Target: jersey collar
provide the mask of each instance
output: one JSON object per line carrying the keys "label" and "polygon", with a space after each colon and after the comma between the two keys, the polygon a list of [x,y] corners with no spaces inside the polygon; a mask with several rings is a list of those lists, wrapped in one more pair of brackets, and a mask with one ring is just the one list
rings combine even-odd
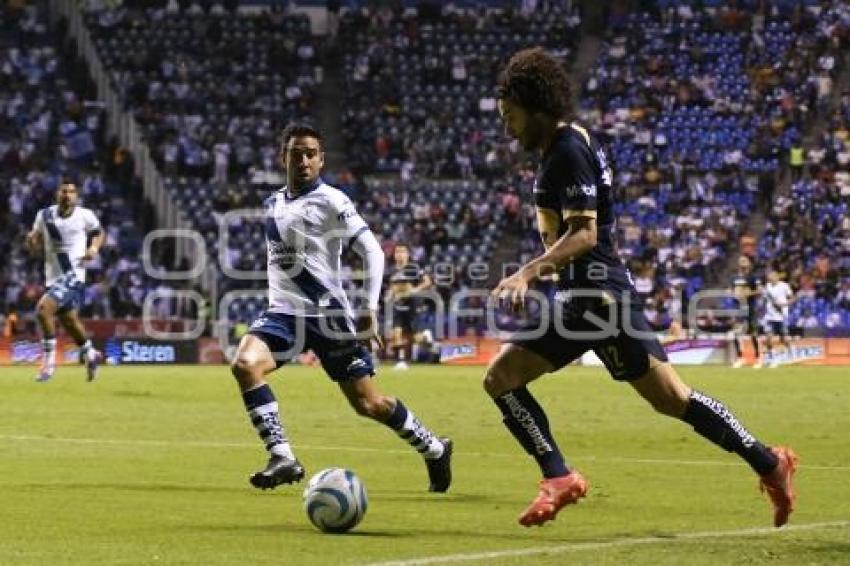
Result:
{"label": "jersey collar", "polygon": [[294,197],[290,196],[288,186],[284,186],[283,191],[284,197],[288,200],[295,200],[315,190],[325,182],[323,180],[320,175],[316,180],[316,181],[304,189],[302,191],[300,194]]}
{"label": "jersey collar", "polygon": [[68,211],[67,214],[62,215],[62,211],[58,204],[57,203],[56,213],[58,218],[67,218],[71,217],[74,213],[76,209],[76,205],[71,207]]}

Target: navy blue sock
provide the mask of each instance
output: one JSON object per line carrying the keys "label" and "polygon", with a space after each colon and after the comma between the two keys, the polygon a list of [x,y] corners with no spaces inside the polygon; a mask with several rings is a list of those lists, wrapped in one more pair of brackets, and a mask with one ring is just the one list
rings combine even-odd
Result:
{"label": "navy blue sock", "polygon": [[508,429],[530,455],[534,457],[540,467],[544,477],[548,478],[568,475],[569,469],[550,431],[548,420],[542,408],[527,389],[523,387],[509,391],[493,399],[503,414],[503,422]]}
{"label": "navy blue sock", "polygon": [[392,415],[383,423],[391,428],[403,439],[427,459],[433,459],[441,457],[443,453],[443,445],[436,435],[421,423],[414,413],[405,406],[400,399],[396,399],[396,403]]}
{"label": "navy blue sock", "polygon": [[686,422],[692,425],[696,432],[727,451],[736,453],[744,459],[758,474],[763,475],[772,471],[778,463],[776,456],[766,446],[761,443],[742,425],[731,411],[722,403],[696,390],[692,390],[685,412],[681,418]]}
{"label": "navy blue sock", "polygon": [[287,438],[280,419],[278,404],[272,390],[268,384],[264,384],[258,387],[242,393],[243,400],[250,419],[258,434],[271,454],[294,458],[290,444]]}

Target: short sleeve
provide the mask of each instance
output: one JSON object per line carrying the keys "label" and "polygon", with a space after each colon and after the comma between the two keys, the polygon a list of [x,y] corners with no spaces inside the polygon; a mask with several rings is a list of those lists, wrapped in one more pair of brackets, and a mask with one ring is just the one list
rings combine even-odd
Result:
{"label": "short sleeve", "polygon": [[349,244],[361,234],[369,229],[367,224],[357,211],[354,206],[353,202],[346,196],[340,193],[338,198],[334,198],[332,202],[332,209],[336,217],[334,223],[342,238],[348,242]]}
{"label": "short sleeve", "polygon": [[598,176],[593,155],[588,145],[572,141],[566,145],[559,161],[563,163],[561,179],[559,190],[562,214],[565,219],[574,216],[580,216],[597,217],[597,197],[598,191],[597,180]]}
{"label": "short sleeve", "polygon": [[89,209],[85,209],[84,220],[85,230],[88,235],[96,235],[100,233],[102,229],[99,221],[94,212]]}
{"label": "short sleeve", "polygon": [[45,226],[44,221],[44,209],[40,209],[37,213],[34,220],[32,228],[35,231],[43,232]]}

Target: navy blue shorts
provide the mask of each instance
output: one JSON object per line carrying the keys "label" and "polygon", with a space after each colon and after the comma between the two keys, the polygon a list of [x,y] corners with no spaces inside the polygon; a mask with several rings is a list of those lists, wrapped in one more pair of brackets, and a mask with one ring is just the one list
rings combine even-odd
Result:
{"label": "navy blue shorts", "polygon": [[779,336],[784,338],[788,335],[787,324],[783,321],[776,321],[768,320],[764,322],[764,328],[767,335],[774,336]]}
{"label": "navy blue shorts", "polygon": [[[549,321],[543,334],[536,338],[512,337],[507,341],[539,354],[559,370],[575,360],[591,349],[598,356],[614,379],[620,381],[632,381],[644,375],[649,369],[649,355],[663,362],[668,361],[666,352],[652,331],[640,307],[636,303],[632,306],[615,303],[607,307],[597,307],[589,309],[551,309]],[[598,317],[603,323],[597,324],[586,319],[585,312]],[[559,327],[554,323],[557,315],[562,322]],[[634,337],[634,331],[648,334]],[[541,327],[533,324],[526,331]],[[584,336],[570,334],[595,334],[595,336]]]}
{"label": "navy blue shorts", "polygon": [[392,328],[401,328],[404,333],[414,333],[414,321],[416,314],[415,309],[411,301],[401,300],[394,305],[392,311]]}
{"label": "navy blue shorts", "polygon": [[252,323],[248,333],[253,335],[265,342],[273,354],[278,368],[288,361],[307,349],[312,349],[319,359],[323,368],[330,378],[335,381],[349,381],[376,374],[370,353],[355,337],[351,323],[343,317],[303,317],[266,311]]}
{"label": "navy blue shorts", "polygon": [[60,313],[79,310],[82,305],[84,296],[84,284],[75,277],[74,273],[67,273],[56,279],[49,287],[46,292],[58,305],[57,312]]}

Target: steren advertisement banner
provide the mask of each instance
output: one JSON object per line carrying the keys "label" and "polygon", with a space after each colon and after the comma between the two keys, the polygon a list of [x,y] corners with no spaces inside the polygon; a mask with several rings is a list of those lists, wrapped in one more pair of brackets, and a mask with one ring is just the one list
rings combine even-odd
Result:
{"label": "steren advertisement banner", "polygon": [[[122,337],[109,339],[104,343],[95,345],[102,348],[108,364],[193,364],[198,362],[198,345],[196,341],[167,341],[153,340],[146,337]],[[14,340],[0,339],[0,364],[35,364],[41,361],[41,342],[34,340]],[[79,364],[79,351],[76,345],[66,337],[59,339],[57,346],[57,362],[61,364]]]}

